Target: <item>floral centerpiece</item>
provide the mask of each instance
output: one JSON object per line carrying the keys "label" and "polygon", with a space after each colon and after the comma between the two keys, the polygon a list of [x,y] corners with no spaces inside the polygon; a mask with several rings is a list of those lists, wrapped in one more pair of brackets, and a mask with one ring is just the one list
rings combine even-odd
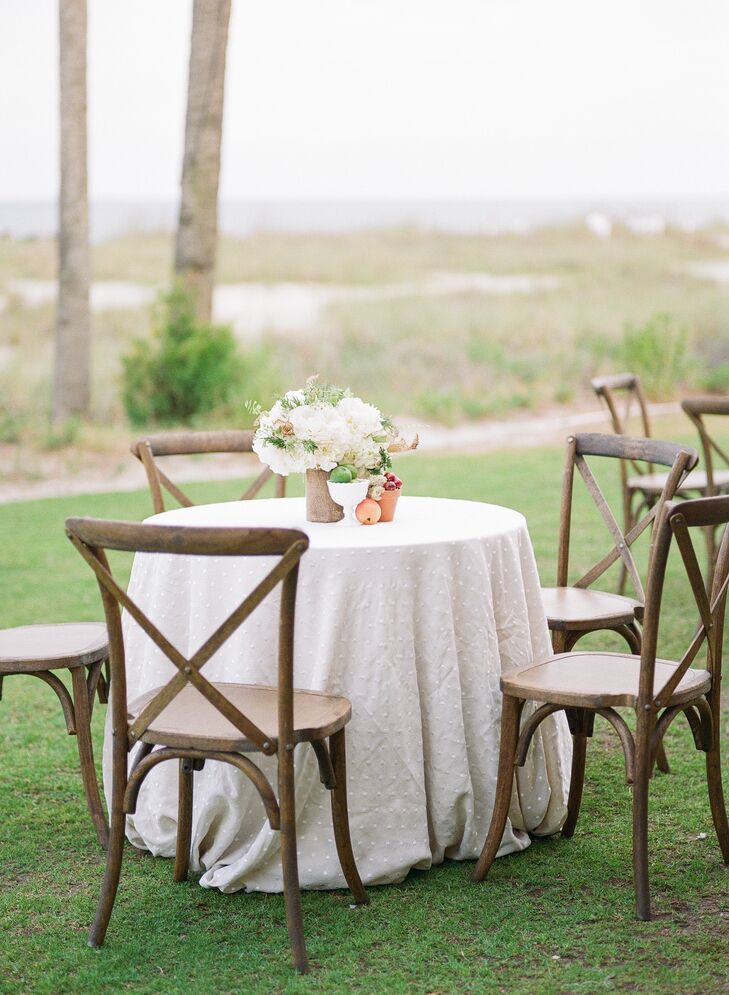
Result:
{"label": "floral centerpiece", "polygon": [[342,517],[341,508],[332,502],[326,487],[329,472],[339,466],[346,466],[357,479],[380,480],[391,469],[391,453],[416,447],[417,441],[409,445],[402,440],[392,421],[374,406],[353,395],[349,389],[319,382],[318,377],[311,377],[302,389],[289,391],[277,400],[268,412],[257,406],[250,408],[256,415],[253,450],[276,474],[306,473],[307,517],[314,521],[336,521]]}

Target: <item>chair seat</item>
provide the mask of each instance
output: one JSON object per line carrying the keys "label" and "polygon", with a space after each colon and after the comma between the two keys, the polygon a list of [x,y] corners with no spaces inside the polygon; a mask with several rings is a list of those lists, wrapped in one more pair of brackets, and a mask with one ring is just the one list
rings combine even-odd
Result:
{"label": "chair seat", "polygon": [[541,588],[542,600],[550,629],[587,631],[611,625],[623,625],[642,620],[643,610],[642,603],[634,599],[620,595],[595,590],[572,587],[559,587],[555,588]]}
{"label": "chair seat", "polygon": [[[195,688],[188,684],[162,711],[140,738],[145,742],[183,748],[244,752],[256,747]],[[296,689],[293,696],[294,720],[294,742],[322,739],[341,729],[351,718],[351,703],[344,697]],[[215,688],[228,699],[273,742],[278,739],[278,693],[276,687],[228,683],[214,683]],[[157,687],[137,698],[128,705],[129,718],[133,721],[162,688]]]}
{"label": "chair seat", "polygon": [[[652,473],[629,478],[627,485],[629,489],[654,494],[660,494],[663,489],[668,478],[668,473]],[[707,492],[707,476],[705,471],[697,469],[688,474],[676,494],[685,494],[689,492],[697,492],[702,495]],[[726,490],[729,486],[729,469],[727,470],[718,470],[713,473],[715,487],[720,491]]]}
{"label": "chair seat", "polygon": [[54,623],[24,626],[0,630],[0,675],[18,674],[90,665],[108,657],[108,640],[106,626],[102,623]]}
{"label": "chair seat", "polygon": [[[507,694],[524,699],[590,708],[619,706],[636,707],[640,670],[640,657],[628,653],[574,652],[553,656],[537,664],[513,670],[503,675],[501,681],[502,690]],[[707,692],[711,685],[711,676],[708,671],[689,669],[680,682],[669,701],[661,701],[661,707],[687,702]],[[658,693],[671,676],[677,666],[675,662],[660,659],[655,664],[654,694]]]}

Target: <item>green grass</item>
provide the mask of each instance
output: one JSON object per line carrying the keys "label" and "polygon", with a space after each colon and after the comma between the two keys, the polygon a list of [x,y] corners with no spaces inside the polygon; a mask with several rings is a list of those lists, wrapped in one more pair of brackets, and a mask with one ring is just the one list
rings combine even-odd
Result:
{"label": "green grass", "polygon": [[[651,800],[651,874],[655,919],[647,924],[634,920],[630,842],[630,800],[617,743],[600,720],[591,746],[583,813],[574,839],[537,840],[525,853],[497,861],[486,882],[477,888],[467,882],[471,864],[451,862],[424,873],[412,873],[402,885],[373,888],[368,909],[351,909],[347,892],[305,893],[303,903],[312,974],[298,978],[290,966],[282,898],[276,895],[226,894],[173,883],[171,860],[151,858],[127,845],[120,889],[106,944],[99,952],[86,947],[85,935],[94,911],[104,863],[82,800],[74,740],[66,735],[56,699],[40,682],[16,678],[3,687],[0,784],[0,992],[275,993],[544,993],[621,991],[703,993],[726,991],[729,932],[728,876],[719,855],[702,778],[702,760],[680,722],[670,729],[667,745],[673,773],[654,779]],[[69,513],[139,518],[150,512],[147,493],[69,497],[0,507],[0,574],[4,580],[0,625],[55,619],[99,618],[98,595],[88,569],[63,537],[62,522]],[[410,492],[479,499],[516,507],[526,514],[544,582],[553,580],[562,456],[558,448],[481,457],[407,458],[397,464]],[[679,654],[694,621],[676,563],[672,564],[666,602],[667,652]],[[597,552],[588,523],[574,530],[575,554],[580,565]],[[240,493],[236,484],[197,485],[196,498],[216,501]],[[104,708],[96,709],[95,736],[101,741]],[[605,487],[614,499],[616,482],[610,473]]]}

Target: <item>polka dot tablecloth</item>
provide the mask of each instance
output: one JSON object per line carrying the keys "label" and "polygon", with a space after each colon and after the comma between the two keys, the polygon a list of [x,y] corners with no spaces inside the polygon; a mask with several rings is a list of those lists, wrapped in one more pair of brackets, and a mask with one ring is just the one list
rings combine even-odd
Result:
{"label": "polka dot tablecloth", "polygon": [[[160,524],[296,527],[310,535],[310,548],[301,561],[295,637],[295,686],[347,696],[353,704],[353,718],[347,728],[348,788],[353,846],[363,881],[371,885],[401,881],[412,867],[424,869],[445,859],[475,859],[483,844],[493,804],[497,768],[501,703],[500,673],[551,653],[539,590],[539,580],[525,520],[515,511],[475,502],[402,497],[393,523],[364,526],[306,523],[303,499],[255,500],[172,510],[151,519]],[[258,795],[243,775],[227,765],[210,762],[195,777],[192,866],[202,874],[201,885],[231,892],[239,889],[281,891],[279,836],[268,828]],[[128,592],[184,655],[191,655],[272,564],[270,560],[137,554]],[[557,831],[565,818],[571,743],[562,713],[541,724],[525,767],[519,770],[501,855],[528,847],[529,832],[548,835]],[[331,828],[328,792],[319,783],[316,759],[308,743],[295,750],[299,869],[302,888],[344,888]],[[272,594],[203,669],[208,679],[273,684],[276,680],[276,597]],[[174,856],[177,806],[177,764],[159,765],[148,777],[126,831],[131,842],[157,855]],[[128,616],[125,620],[129,699],[167,681],[174,672],[172,665]],[[275,785],[275,761],[258,755],[257,760]],[[109,730],[104,747],[106,783],[110,786]]]}

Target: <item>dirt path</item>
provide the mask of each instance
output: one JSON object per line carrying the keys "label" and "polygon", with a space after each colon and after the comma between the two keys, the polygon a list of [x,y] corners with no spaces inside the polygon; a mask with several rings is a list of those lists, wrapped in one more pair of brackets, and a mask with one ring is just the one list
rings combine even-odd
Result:
{"label": "dirt path", "polygon": [[[140,464],[122,447],[118,453],[91,453],[79,451],[41,454],[34,457],[32,472],[34,479],[27,479],[30,468],[21,466],[17,449],[5,445],[0,452],[0,503],[69,495],[140,489],[146,487],[146,479]],[[448,428],[420,424],[408,419],[397,420],[406,434],[417,431],[420,437],[419,451],[429,454],[447,454],[490,452],[508,447],[527,448],[558,443],[571,431],[607,431],[606,414],[595,408],[588,411],[552,412],[536,416],[532,414],[516,415],[506,420],[490,420]],[[180,481],[239,478],[254,474],[259,462],[256,457],[243,454],[226,454],[201,460],[194,457],[170,458],[167,464],[171,477]],[[655,417],[679,414],[681,408],[675,403],[651,405],[651,414]]]}

